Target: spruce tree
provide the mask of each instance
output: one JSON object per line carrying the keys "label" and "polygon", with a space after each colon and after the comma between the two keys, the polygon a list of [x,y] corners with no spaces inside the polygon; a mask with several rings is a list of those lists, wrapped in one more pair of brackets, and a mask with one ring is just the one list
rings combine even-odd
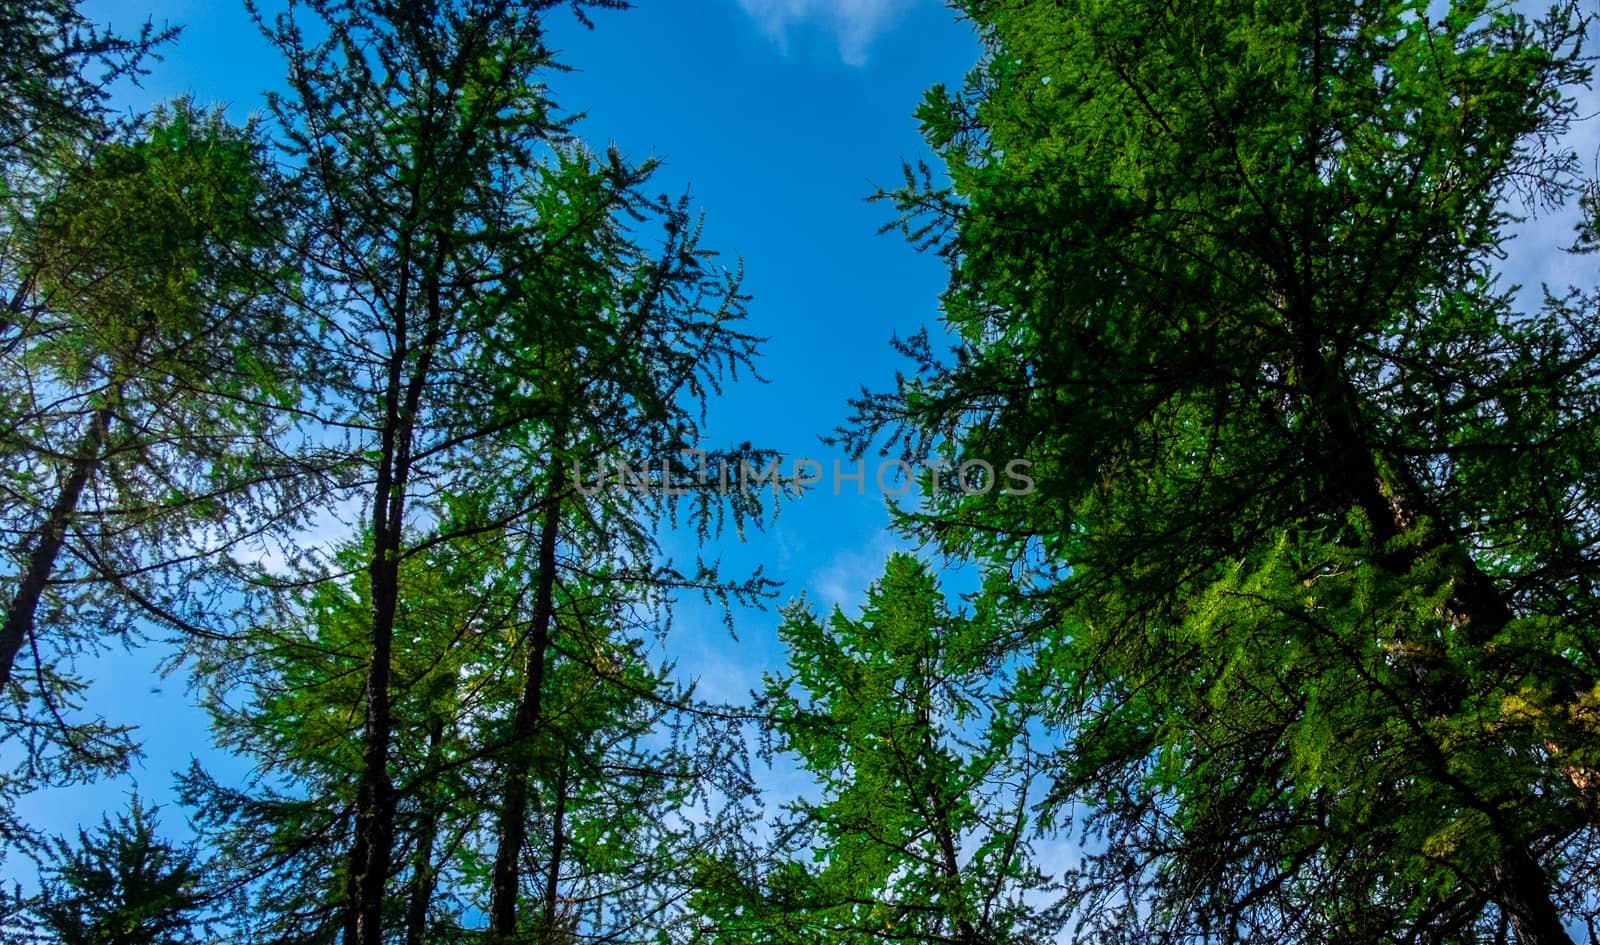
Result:
{"label": "spruce tree", "polygon": [[114,823],[109,817],[93,832],[79,829],[76,844],[57,838],[41,894],[29,911],[36,926],[11,930],[23,941],[70,945],[184,945],[201,942],[206,927],[207,903],[203,882],[203,866],[194,850],[178,847],[158,836],[154,809],[146,808],[135,796],[126,814],[118,814]]}

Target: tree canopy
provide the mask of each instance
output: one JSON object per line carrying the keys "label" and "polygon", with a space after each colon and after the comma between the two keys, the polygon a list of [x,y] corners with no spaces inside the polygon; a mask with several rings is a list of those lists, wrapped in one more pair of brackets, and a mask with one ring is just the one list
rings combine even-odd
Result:
{"label": "tree canopy", "polygon": [[[833,443],[924,469],[887,524],[919,548],[851,569],[865,599],[821,610],[809,595],[762,617],[776,581],[721,565],[726,543],[816,482],[780,455],[709,422],[732,382],[753,377],[764,340],[738,265],[714,253],[689,197],[656,193],[662,163],[595,140],[555,94],[569,65],[552,47],[549,17],[628,7],[624,0],[318,0],[245,10],[283,64],[262,114],[240,125],[185,98],[113,121],[111,92],[144,73],[175,29],[111,35],[66,0],[27,0],[0,11],[0,858],[38,867],[0,897],[5,936],[20,942],[329,945],[1276,943],[1571,945],[1600,927],[1600,307],[1596,285],[1522,287],[1512,235],[1529,221],[1578,218],[1570,250],[1581,273],[1600,244],[1600,184],[1572,142],[1587,116],[1589,14],[1568,0],[1539,15],[1498,0],[1232,0],[1184,6],[1143,0],[960,0],[982,52],[963,85],[929,89],[915,115],[938,164],[908,163],[903,187],[877,194],[908,238],[947,267],[942,326],[891,345],[909,364],[889,389],[865,388]],[[163,840],[145,803],[55,840],[17,813],[19,799],[128,772],[139,736],[86,677],[87,657],[152,640],[186,673],[213,735],[176,783],[192,836]],[[775,628],[779,653],[748,700],[704,699],[692,679],[764,658],[755,648],[676,662],[698,596],[744,641]],[[667,96],[659,106],[687,124],[716,107]]]}
{"label": "tree canopy", "polygon": [[918,368],[895,391],[861,400],[853,442],[951,443],[964,454],[1031,457],[1038,490],[1026,496],[969,496],[952,489],[905,524],[1009,574],[988,592],[1046,643],[1036,672],[1064,744],[1049,807],[1079,811],[1106,846],[1073,874],[1080,935],[1100,939],[1481,941],[1569,942],[1565,924],[1592,912],[1594,624],[1596,322],[1591,296],[1556,292],[1533,304],[1496,278],[1512,222],[1579,194],[1578,160],[1562,142],[1588,69],[1579,46],[1586,20],[1569,5],[1534,21],[1504,4],[1466,3],[1053,4],[967,3],[987,53],[961,92],[933,89],[918,116],[949,172],[948,188],[912,178],[896,195],[910,230],[950,260],[944,310],[959,347],[947,361],[925,340],[903,346]]}

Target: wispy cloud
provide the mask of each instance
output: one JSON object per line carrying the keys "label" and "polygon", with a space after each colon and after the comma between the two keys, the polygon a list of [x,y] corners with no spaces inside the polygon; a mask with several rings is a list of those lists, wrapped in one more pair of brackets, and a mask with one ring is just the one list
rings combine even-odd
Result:
{"label": "wispy cloud", "polygon": [[846,548],[836,553],[830,561],[812,574],[806,585],[807,596],[825,616],[835,605],[852,617],[865,604],[869,585],[881,577],[886,559],[894,552],[909,549],[909,544],[890,531],[885,530],[876,534],[864,545]]}
{"label": "wispy cloud", "polygon": [[916,0],[739,0],[740,5],[783,49],[793,26],[804,23],[814,24],[833,32],[841,59],[850,65],[861,66],[866,63],[868,50],[873,40]]}

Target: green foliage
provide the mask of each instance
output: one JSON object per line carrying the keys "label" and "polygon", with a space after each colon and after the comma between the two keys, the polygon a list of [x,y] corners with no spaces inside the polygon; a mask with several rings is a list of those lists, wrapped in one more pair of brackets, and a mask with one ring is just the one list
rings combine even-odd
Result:
{"label": "green foliage", "polygon": [[[740,280],[704,248],[687,200],[647,194],[655,163],[634,164],[575,142],[544,83],[559,66],[544,43],[541,16],[551,9],[624,8],[620,0],[388,3],[310,2],[273,19],[249,9],[289,64],[286,88],[268,98],[275,142],[181,101],[113,134],[101,114],[107,83],[134,74],[162,31],[128,42],[91,30],[68,3],[33,2],[0,10],[0,157],[5,169],[0,424],[0,529],[11,535],[0,656],[3,734],[21,762],[0,784],[0,798],[122,770],[134,750],[127,731],[93,719],[72,659],[157,626],[180,630],[222,747],[259,764],[251,782],[228,785],[196,765],[179,783],[218,853],[211,878],[232,898],[227,934],[245,942],[424,943],[482,938],[471,918],[505,875],[520,906],[506,938],[662,937],[682,919],[683,861],[728,826],[719,808],[750,792],[735,715],[702,704],[652,658],[679,588],[723,603],[760,601],[770,582],[724,579],[704,560],[682,568],[659,553],[661,526],[687,525],[703,540],[762,511],[752,497],[579,488],[578,461],[665,459],[701,445],[705,401],[751,363],[759,340],[744,330]],[[360,523],[322,548],[289,529],[350,518]],[[39,851],[25,827],[0,816],[0,837]],[[746,445],[710,461],[770,458]]]}
{"label": "green foliage", "polygon": [[793,803],[790,822],[776,826],[783,858],[756,877],[738,880],[739,867],[704,862],[700,902],[719,942],[884,941],[991,943],[1026,941],[1051,932],[1052,910],[1023,898],[1045,896],[1051,885],[1031,862],[1026,813],[1039,769],[1027,735],[1031,710],[1015,687],[1004,684],[1008,668],[994,659],[990,642],[1002,629],[987,612],[968,616],[952,613],[925,565],[908,555],[894,555],[871,590],[860,618],[850,619],[837,609],[823,622],[801,603],[787,610],[780,631],[794,674],[767,681],[766,704],[777,746],[814,777],[821,799]]}
{"label": "green foliage", "polygon": [[[216,866],[243,882],[263,868],[288,879],[259,887],[252,907],[256,917],[239,932],[275,940],[328,941],[336,934],[344,900],[343,859],[351,838],[355,772],[360,770],[361,699],[372,601],[369,582],[359,569],[347,583],[322,583],[301,591],[288,624],[260,626],[201,669],[229,683],[209,700],[220,747],[258,760],[265,778],[251,790],[229,789],[196,768],[181,780],[185,801],[199,809],[220,855]],[[391,763],[399,786],[398,815],[402,834],[413,835],[420,824],[450,817],[434,827],[441,849],[458,848],[481,824],[490,780],[482,759],[494,749],[495,718],[508,693],[500,667],[519,597],[496,544],[462,539],[409,559],[401,572],[407,605],[396,632],[407,643],[395,660],[395,752]],[[357,545],[343,550],[337,560],[356,568],[369,552]],[[453,868],[433,866],[448,885]],[[447,897],[434,905],[445,912]]]}
{"label": "green foliage", "polygon": [[44,159],[60,148],[74,150],[104,134],[109,90],[117,80],[143,75],[146,58],[177,35],[173,28],[156,29],[148,21],[136,37],[123,37],[99,28],[79,10],[75,0],[19,0],[0,6],[0,164],[6,185],[3,192],[10,197],[25,189]]}
{"label": "green foliage", "polygon": [[194,633],[221,618],[211,600],[220,551],[294,514],[297,498],[288,463],[275,459],[284,408],[299,399],[294,374],[297,327],[267,300],[293,283],[279,246],[283,205],[263,144],[255,132],[181,102],[157,111],[126,136],[97,144],[81,158],[59,164],[50,197],[5,222],[25,268],[0,333],[5,395],[0,405],[0,452],[7,469],[0,524],[7,535],[0,657],[6,740],[26,746],[19,767],[5,775],[0,795],[76,781],[123,767],[130,749],[125,729],[97,721],[98,711],[81,712],[83,684],[72,673],[72,660],[151,625]]}
{"label": "green foliage", "polygon": [[1568,5],[1534,23],[1502,3],[1312,2],[1198,4],[965,3],[988,51],[961,93],[933,89],[918,115],[949,171],[948,188],[912,174],[897,199],[909,234],[945,255],[952,274],[943,309],[960,344],[947,362],[922,337],[901,347],[918,365],[894,393],[863,399],[851,443],[902,442],[917,456],[941,442],[972,456],[1031,458],[1037,492],[967,496],[948,488],[901,523],[995,569],[985,600],[1041,646],[1031,671],[1064,742],[1045,819],[1083,810],[1099,847],[1070,878],[1082,940],[1565,942],[1562,923],[1593,915],[1596,735],[1591,707],[1600,669],[1594,592],[1600,329],[1590,295],[1557,296],[1530,312],[1494,276],[1517,207],[1558,206],[1580,190],[1575,157],[1555,141],[1575,113],[1569,91],[1589,75],[1577,47],[1585,21]]}
{"label": "green foliage", "polygon": [[[531,740],[513,739],[511,723],[528,645],[528,563],[507,552],[503,532],[441,542],[407,559],[401,570],[403,610],[397,619],[391,769],[396,785],[397,872],[389,922],[409,938],[413,920],[405,909],[423,883],[423,939],[476,935],[469,918],[488,888],[492,838],[506,770],[522,771],[533,785],[526,859],[528,904],[541,903],[550,880],[545,868],[558,856],[559,914],[586,933],[646,928],[665,921],[660,904],[680,894],[677,871],[697,842],[695,827],[673,821],[682,806],[737,787],[736,743],[723,731],[681,713],[692,700],[669,682],[670,666],[651,666],[644,640],[629,635],[614,578],[601,571],[563,581],[544,681],[543,722]],[[372,596],[363,572],[346,584],[326,583],[304,590],[288,625],[258,627],[205,670],[229,685],[210,698],[220,747],[257,760],[263,778],[249,790],[230,789],[197,768],[183,779],[184,800],[199,810],[224,875],[245,885],[258,870],[279,878],[257,889],[240,935],[249,940],[332,941],[340,924],[363,720],[361,704]],[[541,908],[525,909],[529,935],[544,929]],[[359,546],[344,550],[339,560],[353,567],[370,553]]]}
{"label": "green foliage", "polygon": [[154,812],[134,798],[127,814],[119,814],[114,823],[108,818],[92,833],[80,829],[76,845],[59,838],[54,844],[54,859],[38,902],[30,910],[39,925],[30,932],[20,932],[22,940],[60,945],[187,945],[204,941],[206,898],[202,885],[202,866],[193,850],[177,847],[157,836]]}
{"label": "green foliage", "polygon": [[664,630],[671,589],[685,585],[726,601],[760,599],[764,580],[726,581],[703,562],[683,571],[659,553],[657,526],[682,512],[702,537],[758,508],[701,490],[681,503],[661,491],[580,490],[574,471],[580,459],[665,457],[698,444],[705,397],[753,358],[738,279],[703,248],[686,202],[646,194],[653,166],[594,153],[572,139],[543,82],[558,66],[543,40],[542,13],[561,4],[313,2],[297,14],[318,20],[325,39],[309,44],[293,15],[257,21],[288,62],[287,91],[270,99],[302,204],[292,241],[304,251],[305,279],[294,303],[318,332],[313,355],[326,388],[309,423],[342,458],[319,503],[355,513],[362,522],[331,557],[308,550],[260,579],[275,608],[250,634],[220,642],[202,657],[223,737],[272,772],[264,783],[233,792],[197,773],[188,783],[241,876],[264,875],[254,937],[367,945],[458,936],[486,893],[496,939],[581,928],[586,935],[640,934],[645,915],[660,927],[677,896],[671,870],[697,829],[672,819],[674,806],[716,789],[743,790],[730,743],[701,733],[693,701],[645,658],[644,638]]}

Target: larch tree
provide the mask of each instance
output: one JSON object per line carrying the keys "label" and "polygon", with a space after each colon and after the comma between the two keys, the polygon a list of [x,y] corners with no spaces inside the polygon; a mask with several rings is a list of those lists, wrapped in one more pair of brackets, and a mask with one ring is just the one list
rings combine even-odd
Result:
{"label": "larch tree", "polygon": [[294,281],[280,242],[281,194],[256,133],[178,101],[114,140],[86,146],[74,161],[62,158],[50,193],[6,223],[22,276],[0,343],[5,398],[0,410],[0,453],[7,464],[0,513],[7,548],[0,590],[0,703],[6,740],[21,748],[21,765],[3,779],[5,795],[121,768],[129,748],[124,727],[75,718],[83,683],[73,672],[73,657],[150,629],[204,635],[215,617],[206,582],[223,552],[270,526],[293,504],[295,473],[280,451],[285,411],[299,399],[294,373],[297,329],[273,300]]}
{"label": "larch tree", "polygon": [[[615,152],[598,156],[574,142],[542,83],[555,68],[539,17],[551,9],[624,4],[440,2],[410,4],[313,2],[260,24],[289,64],[288,90],[270,101],[307,210],[297,222],[308,263],[302,311],[321,333],[317,356],[329,394],[317,422],[345,442],[344,487],[328,496],[360,514],[359,565],[305,558],[284,581],[285,605],[272,621],[309,624],[275,632],[302,642],[324,632],[297,587],[353,584],[366,611],[339,652],[359,663],[357,749],[341,764],[316,766],[313,779],[343,778],[349,821],[336,905],[344,945],[369,945],[418,932],[427,913],[427,841],[441,839],[426,796],[437,796],[424,745],[429,722],[404,670],[423,651],[444,665],[515,662],[509,702],[445,720],[445,729],[508,710],[471,760],[492,762],[491,805],[474,815],[493,815],[487,933],[508,940],[525,934],[529,805],[548,786],[535,745],[551,738],[546,688],[561,649],[562,604],[579,578],[605,579],[621,608],[639,582],[657,590],[684,586],[736,597],[761,593],[762,581],[724,582],[704,563],[683,573],[659,560],[653,523],[678,509],[658,475],[646,488],[584,494],[573,473],[581,457],[659,460],[699,446],[698,416],[706,395],[750,363],[758,339],[738,329],[744,302],[737,280],[704,249],[686,202],[645,194],[655,164],[632,165]],[[504,558],[482,566],[483,581],[509,580],[511,605],[498,611],[505,649],[488,658],[466,640],[470,599],[434,594],[431,579],[406,575],[437,554],[498,543]],[[255,706],[288,718],[254,720],[287,731],[331,710],[322,693]],[[687,511],[705,529],[729,512],[740,522],[753,505],[700,490]],[[229,644],[207,658],[221,686],[242,655]],[[646,248],[630,230],[660,227],[660,246]],[[432,601],[448,601],[455,610],[415,624]],[[310,15],[320,40],[311,44],[296,17]],[[413,899],[400,909],[402,875]]]}
{"label": "larch tree", "polygon": [[157,29],[148,21],[136,36],[123,36],[96,26],[74,0],[20,0],[0,8],[0,108],[0,160],[7,186],[4,197],[8,201],[28,192],[27,184],[46,176],[50,160],[63,147],[70,151],[102,138],[108,130],[108,102],[114,83],[145,75],[147,61],[178,33],[174,28]]}
{"label": "larch tree", "polygon": [[[685,199],[645,198],[641,190],[654,165],[629,170],[613,154],[604,163],[579,152],[557,156],[540,177],[534,206],[549,237],[530,246],[539,260],[505,300],[518,315],[506,333],[520,358],[498,353],[497,403],[512,406],[532,400],[566,412],[550,422],[541,448],[555,460],[517,480],[492,479],[538,501],[538,513],[521,532],[531,586],[531,607],[504,770],[489,914],[491,936],[515,937],[523,925],[518,917],[531,773],[519,759],[520,745],[531,745],[546,725],[545,674],[585,644],[556,635],[558,599],[597,600],[610,622],[631,609],[653,615],[646,621],[624,620],[630,634],[664,635],[674,593],[691,591],[721,602],[758,603],[770,585],[761,575],[728,579],[702,559],[686,572],[662,556],[655,532],[662,527],[682,527],[704,542],[730,522],[737,529],[761,512],[756,495],[727,492],[703,472],[704,466],[773,462],[769,450],[703,448],[701,424],[706,398],[749,366],[757,338],[734,329],[744,303],[733,276],[714,267]],[[670,703],[659,679],[649,686],[604,675],[597,683]],[[660,248],[648,252],[629,231],[630,222],[647,220],[661,227]],[[516,444],[502,468],[527,469],[525,444]],[[724,766],[718,761],[706,767],[706,782]],[[583,628],[568,607],[568,631]],[[695,465],[684,457],[692,450],[701,454]],[[527,363],[529,351],[539,352],[539,363]]]}
{"label": "larch tree", "polygon": [[897,942],[981,945],[1038,941],[1052,934],[1051,882],[1035,861],[1029,812],[1043,788],[1042,756],[1030,746],[1033,687],[1013,674],[1022,663],[992,644],[1000,628],[993,613],[954,613],[926,564],[907,554],[895,554],[870,590],[859,618],[837,609],[822,620],[801,600],[786,610],[778,634],[788,650],[789,673],[767,678],[763,703],[775,748],[815,778],[816,799],[802,795],[773,828],[777,846],[753,863],[701,856],[698,902],[706,922],[705,941],[721,943]]}
{"label": "larch tree", "polygon": [[[620,595],[614,566],[563,556],[562,579],[553,592],[537,727],[520,736],[514,717],[525,690],[534,587],[525,553],[507,553],[507,534],[491,531],[438,543],[404,559],[392,670],[392,775],[395,785],[395,851],[384,923],[388,939],[414,943],[481,936],[505,829],[505,785],[513,777],[523,781],[523,839],[516,854],[517,936],[643,941],[678,920],[688,861],[706,827],[683,819],[689,803],[745,790],[741,743],[672,682],[670,667],[650,664],[649,643],[663,628],[637,617],[648,597]],[[343,924],[343,864],[353,832],[371,593],[359,566],[369,552],[358,542],[338,554],[350,581],[317,583],[302,590],[280,624],[266,624],[210,657],[208,699],[221,748],[256,762],[258,776],[245,788],[230,787],[197,766],[181,779],[184,801],[198,810],[215,857],[213,884],[242,892],[242,940],[324,942],[337,939]]]}
{"label": "larch tree", "polygon": [[[319,942],[336,939],[344,923],[344,861],[352,841],[363,732],[362,694],[369,657],[370,585],[361,566],[371,553],[369,540],[348,544],[334,559],[349,570],[349,581],[322,581],[299,591],[279,625],[265,625],[214,658],[207,671],[215,687],[207,699],[222,748],[256,760],[262,775],[247,789],[228,788],[197,766],[181,779],[185,800],[199,809],[213,846],[229,852],[217,862],[232,885],[247,890],[255,922],[243,935],[264,940]],[[496,793],[501,785],[497,758],[507,750],[505,729],[518,690],[510,667],[528,622],[529,592],[526,575],[497,532],[452,538],[405,558],[399,573],[403,602],[395,623],[398,646],[391,661],[392,748],[389,768],[395,783],[395,849],[385,927],[388,938],[409,943],[471,933],[470,914],[487,890]]]}
{"label": "larch tree", "polygon": [[134,796],[127,813],[108,818],[94,831],[79,829],[76,842],[55,839],[41,890],[35,901],[6,930],[9,941],[55,945],[188,945],[202,941],[211,915],[204,885],[204,866],[196,849],[180,847],[158,836],[155,812]]}
{"label": "larch tree", "polygon": [[[545,4],[514,8],[478,3],[342,4],[320,2],[261,21],[263,32],[284,52],[290,88],[270,101],[291,154],[303,165],[299,180],[307,202],[308,313],[325,332],[325,365],[333,392],[325,424],[350,432],[352,465],[369,540],[364,569],[370,612],[363,664],[361,751],[354,767],[353,828],[346,857],[343,938],[347,945],[374,945],[384,939],[385,909],[395,841],[393,658],[402,562],[422,533],[407,528],[431,514],[426,496],[440,494],[443,471],[474,442],[542,418],[539,409],[510,416],[486,400],[478,378],[465,370],[484,340],[493,337],[496,311],[484,303],[497,283],[516,276],[502,271],[504,249],[529,235],[517,205],[523,179],[559,131],[539,75],[551,65],[536,15]],[[295,15],[314,17],[327,38],[308,46]]]}
{"label": "larch tree", "polygon": [[1571,942],[1569,928],[1597,915],[1597,567],[1600,326],[1593,293],[1556,289],[1533,301],[1497,280],[1516,214],[1574,202],[1583,184],[1562,139],[1589,68],[1578,47],[1588,20],[1568,3],[1533,21],[1507,4],[1479,2],[1029,3],[963,3],[987,50],[962,91],[932,90],[919,115],[950,176],[947,188],[911,173],[898,198],[908,231],[950,262],[944,314],[958,341],[947,359],[924,337],[901,345],[916,365],[893,392],[863,398],[851,442],[1034,462],[1035,491],[967,494],[950,483],[904,524],[998,570],[988,594],[1036,646],[1048,720],[1065,745],[1046,811],[1083,812],[1100,839],[1071,878],[1082,941]]}

